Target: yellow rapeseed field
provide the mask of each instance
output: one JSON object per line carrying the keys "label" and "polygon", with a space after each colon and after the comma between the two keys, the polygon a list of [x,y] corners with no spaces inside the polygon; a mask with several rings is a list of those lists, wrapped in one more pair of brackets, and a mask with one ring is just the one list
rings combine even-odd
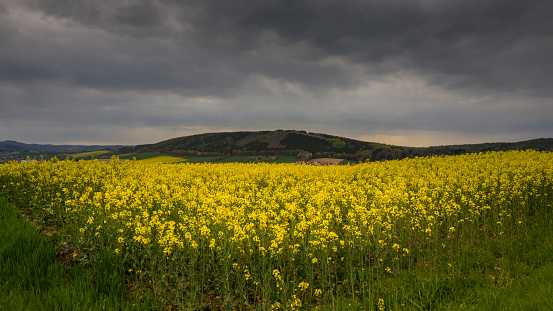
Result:
{"label": "yellow rapeseed field", "polygon": [[[478,238],[494,238],[501,244],[501,237],[522,227],[536,208],[550,207],[553,181],[553,154],[533,151],[515,151],[444,157],[420,158],[346,166],[316,166],[289,164],[168,164],[133,161],[104,163],[96,161],[59,161],[0,164],[1,193],[21,204],[39,210],[45,218],[65,225],[79,251],[74,260],[92,258],[96,249],[107,249],[121,256],[134,283],[164,300],[190,301],[229,295],[248,304],[261,304],[266,307],[296,309],[337,293],[367,297],[382,309],[391,297],[402,300],[401,289],[386,289],[385,279],[427,267],[444,266],[454,275],[461,273],[459,253],[463,241]],[[375,286],[392,294],[385,297],[374,290]]]}

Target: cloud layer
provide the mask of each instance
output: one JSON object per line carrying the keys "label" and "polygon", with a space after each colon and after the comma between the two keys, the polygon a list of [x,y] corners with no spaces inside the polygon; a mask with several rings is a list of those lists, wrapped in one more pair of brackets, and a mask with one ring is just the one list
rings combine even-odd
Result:
{"label": "cloud layer", "polygon": [[500,0],[470,1],[453,0],[367,1],[292,0],[280,1],[192,1],[102,0],[88,1],[52,0],[9,0],[0,5],[0,139],[12,139],[28,142],[141,144],[186,135],[213,131],[294,128],[409,146],[519,140],[552,136],[553,130],[553,59],[553,22],[550,17],[553,2],[545,0],[525,1]]}

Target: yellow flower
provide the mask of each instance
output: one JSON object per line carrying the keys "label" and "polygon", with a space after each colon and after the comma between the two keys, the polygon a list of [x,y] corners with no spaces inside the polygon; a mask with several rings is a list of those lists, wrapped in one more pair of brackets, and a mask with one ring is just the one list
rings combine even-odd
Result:
{"label": "yellow flower", "polygon": [[380,311],[384,311],[385,309],[385,303],[383,299],[381,298],[379,298],[378,303],[378,310]]}
{"label": "yellow flower", "polygon": [[302,306],[302,302],[301,301],[296,295],[292,295],[292,298],[293,300],[291,304],[292,309],[295,309],[295,307],[300,307]]}

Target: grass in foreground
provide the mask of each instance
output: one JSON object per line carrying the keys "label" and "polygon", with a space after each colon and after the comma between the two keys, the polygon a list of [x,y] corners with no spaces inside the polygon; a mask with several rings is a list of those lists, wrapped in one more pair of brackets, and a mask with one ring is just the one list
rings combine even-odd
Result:
{"label": "grass in foreground", "polygon": [[406,303],[397,305],[393,308],[379,308],[378,303],[372,305],[367,301],[353,297],[335,297],[325,304],[311,310],[466,310],[499,311],[522,310],[553,310],[553,237],[552,233],[553,221],[548,217],[536,221],[527,232],[509,237],[503,241],[502,250],[490,240],[476,240],[462,255],[463,259],[458,264],[465,267],[457,277],[452,269],[443,269],[436,271],[422,270],[388,280],[386,285],[392,288],[410,287],[410,296]]}
{"label": "grass in foreground", "polygon": [[59,245],[59,237],[42,235],[31,225],[26,221],[20,218],[13,206],[4,198],[0,198],[0,310],[115,310],[138,309],[126,298],[125,277],[115,257],[105,252],[93,269],[74,263],[68,268],[56,261],[56,249]]}
{"label": "grass in foreground", "polygon": [[[50,236],[40,233],[26,221],[20,218],[13,206],[0,197],[0,310],[74,310],[77,306],[81,310],[131,310],[148,309],[147,304],[136,305],[129,299],[124,274],[115,257],[105,253],[94,267],[72,263],[70,267],[63,266],[56,259],[56,252],[60,239],[56,235]],[[497,259],[493,251],[476,252],[466,264],[475,267],[466,273],[461,283],[455,285],[449,273],[443,271],[434,275],[417,274],[410,276],[412,283],[419,283],[409,304],[401,307],[406,310],[553,310],[553,261],[553,239],[550,219],[542,219],[528,235],[509,238],[509,250]],[[349,297],[336,297],[316,307],[307,308],[313,310],[368,310],[372,309],[365,301]],[[426,292],[424,282],[439,283],[438,289],[430,293]],[[395,285],[405,283],[406,279],[396,279]]]}

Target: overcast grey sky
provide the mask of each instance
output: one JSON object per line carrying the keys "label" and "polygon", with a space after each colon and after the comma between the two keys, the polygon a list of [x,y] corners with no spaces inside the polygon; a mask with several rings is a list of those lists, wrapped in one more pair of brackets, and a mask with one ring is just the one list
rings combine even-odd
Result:
{"label": "overcast grey sky", "polygon": [[553,1],[549,0],[350,0],[244,0],[222,1],[198,0],[1,0],[0,5],[0,140],[16,140],[27,143],[144,144],[187,135],[220,131],[294,129],[344,136],[363,140],[409,146],[418,146],[523,140],[553,136]]}

